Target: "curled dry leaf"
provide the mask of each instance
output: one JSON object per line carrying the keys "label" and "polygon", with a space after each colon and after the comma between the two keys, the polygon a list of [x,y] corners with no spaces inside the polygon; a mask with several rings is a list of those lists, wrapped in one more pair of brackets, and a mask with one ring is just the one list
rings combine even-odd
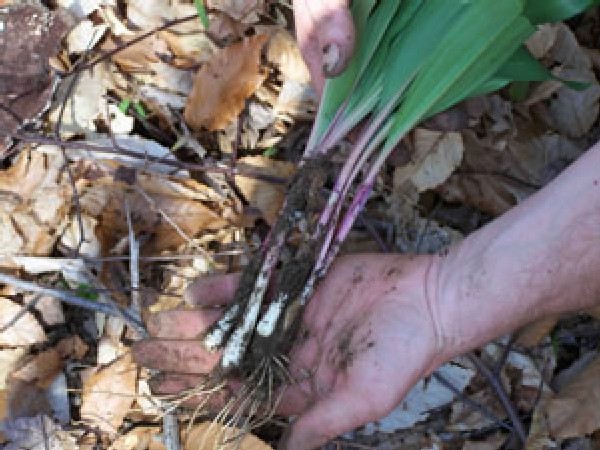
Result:
{"label": "curled dry leaf", "polygon": [[184,112],[185,119],[189,126],[195,129],[205,128],[211,131],[224,129],[238,116],[245,106],[246,99],[252,95],[265,79],[265,75],[260,71],[260,60],[262,49],[269,38],[265,35],[259,35],[244,39],[241,43],[234,44],[216,53],[200,70],[197,75]]}
{"label": "curled dry leaf", "polygon": [[131,357],[128,352],[108,366],[101,369],[86,379],[83,384],[83,389],[81,411],[82,420],[110,434],[114,434],[129,411],[135,399],[137,374],[136,366],[132,362]]}
{"label": "curled dry leaf", "polygon": [[[20,319],[4,330],[0,332],[0,345],[13,346],[26,346],[41,343],[46,341],[46,336],[44,331],[34,316],[27,311]],[[10,323],[16,315],[22,313],[23,307],[15,303],[4,297],[0,297],[0,329],[2,329]]]}
{"label": "curled dry leaf", "polygon": [[269,62],[277,66],[284,80],[292,80],[304,84],[310,83],[310,74],[307,66],[303,58],[297,42],[291,34],[285,30],[278,30],[271,36],[267,50],[267,58]]}
{"label": "curled dry leaf", "polygon": [[515,136],[499,139],[504,143],[499,146],[498,141],[481,139],[470,131],[464,132],[465,153],[462,165],[438,190],[444,199],[450,202],[466,203],[494,216],[500,215],[552,180],[564,167],[577,158],[585,148],[565,137],[557,134],[538,134],[527,129],[526,125],[519,128]]}
{"label": "curled dry leaf", "polygon": [[405,181],[410,180],[420,193],[433,188],[445,182],[460,164],[463,156],[464,148],[461,134],[453,132],[439,132],[420,128],[414,131],[414,154],[410,163],[397,168],[394,174],[394,185],[399,186]]}
{"label": "curled dry leaf", "polygon": [[272,450],[270,446],[255,436],[249,433],[243,434],[242,430],[230,427],[226,427],[217,423],[205,422],[193,427],[187,435],[184,441],[183,450],[212,450],[221,447],[224,441],[227,442],[228,438],[232,438],[243,435],[243,437],[235,447],[240,450]]}
{"label": "curled dry leaf", "polygon": [[258,21],[258,15],[264,12],[265,3],[264,0],[208,0],[208,5],[213,9],[223,12],[236,21],[246,23],[253,23]]}
{"label": "curled dry leaf", "polygon": [[[287,191],[286,185],[269,183],[253,178],[242,176],[235,176],[235,183],[251,206],[257,208],[262,214],[265,220],[271,225],[275,223],[280,209],[283,203]],[[246,165],[260,170],[262,174],[285,179],[289,179],[295,171],[295,166],[289,162],[279,161],[261,156],[253,156],[239,159],[239,165]]]}
{"label": "curled dry leaf", "polygon": [[0,202],[0,246],[4,255],[21,254],[44,256],[50,254],[58,235],[67,223],[67,214],[70,208],[70,185],[61,172],[62,164],[60,157],[53,157],[35,152],[23,151],[12,166],[7,171],[0,171],[0,190],[5,193]]}

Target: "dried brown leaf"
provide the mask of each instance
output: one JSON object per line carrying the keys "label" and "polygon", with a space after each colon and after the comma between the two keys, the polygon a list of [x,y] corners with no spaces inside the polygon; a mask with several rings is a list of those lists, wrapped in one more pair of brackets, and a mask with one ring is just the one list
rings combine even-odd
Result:
{"label": "dried brown leaf", "polygon": [[264,81],[265,75],[261,73],[260,60],[262,49],[269,37],[265,35],[258,35],[246,39],[242,42],[234,44],[216,53],[200,70],[195,79],[193,89],[188,99],[184,114],[186,121],[191,128],[198,129],[205,128],[212,131],[225,129],[240,113],[243,109],[246,101]]}
{"label": "dried brown leaf", "polygon": [[[236,428],[226,427],[217,423],[205,422],[192,427],[184,442],[183,450],[210,450],[219,448],[224,439],[231,438],[241,435],[242,431]],[[246,433],[236,447],[240,450],[272,450],[270,446],[252,434]]]}
{"label": "dried brown leaf", "polygon": [[238,22],[251,23],[258,21],[259,15],[264,12],[265,4],[264,0],[208,0],[208,5],[214,9],[223,12]]}
{"label": "dried brown leaf", "polygon": [[63,369],[63,362],[57,349],[53,348],[37,354],[31,357],[29,361],[22,367],[13,373],[10,377],[22,382],[33,385],[38,388],[45,389],[50,385],[56,376]]}
{"label": "dried brown leaf", "polygon": [[600,429],[600,383],[600,358],[598,358],[577,376],[563,389],[559,393],[549,400],[546,409],[546,416],[548,421],[550,433],[554,438],[563,439],[578,437],[590,434]]}
{"label": "dried brown leaf", "polygon": [[108,366],[101,369],[84,381],[82,398],[81,413],[82,419],[88,423],[98,427],[102,430],[111,434],[115,433],[130,409],[135,398],[137,374],[136,366],[132,363],[131,356],[127,353]]}
{"label": "dried brown leaf", "polygon": [[268,61],[277,66],[285,80],[292,80],[304,84],[310,83],[310,74],[297,43],[293,36],[287,30],[279,30],[272,35],[268,45],[267,54]]}
{"label": "dried brown leaf", "polygon": [[0,350],[0,391],[5,391],[7,386],[7,380],[9,375],[17,366],[17,364],[25,354],[25,349],[21,348],[15,348],[13,349],[4,349]]}
{"label": "dried brown leaf", "polygon": [[481,441],[466,441],[462,449],[463,450],[496,450],[500,448],[507,440],[507,436],[503,435],[499,432],[487,437]]}
{"label": "dried brown leaf", "polygon": [[[264,218],[269,224],[273,224],[276,220],[280,209],[284,201],[287,189],[285,185],[270,183],[252,178],[241,176],[236,176],[235,179],[236,184],[250,205],[260,210]],[[259,169],[262,174],[285,179],[289,179],[295,171],[295,166],[289,162],[279,161],[261,156],[254,156],[241,158],[238,163]]]}
{"label": "dried brown leaf", "polygon": [[448,178],[461,163],[464,151],[464,147],[461,134],[452,132],[439,132],[420,128],[414,131],[414,154],[410,163],[397,168],[394,174],[394,185],[401,186],[405,181],[410,180],[420,193],[433,188],[445,182]]}
{"label": "dried brown leaf", "polygon": [[49,254],[61,230],[66,224],[65,220],[70,207],[70,187],[62,172],[62,163],[59,157],[52,157],[36,152],[22,152],[13,165],[7,171],[0,171],[0,190],[6,194],[0,201],[0,247],[5,255],[17,253],[31,255],[44,256]]}
{"label": "dried brown leaf", "polygon": [[533,132],[527,128],[528,124],[521,124],[515,136],[494,136],[491,131],[487,138],[481,139],[470,131],[463,133],[465,148],[463,163],[457,172],[453,174],[447,182],[438,188],[438,192],[448,201],[466,203],[494,216],[500,215],[552,180],[563,168],[578,157],[585,148],[560,135]]}
{"label": "dried brown leaf", "polygon": [[138,427],[124,435],[118,437],[109,448],[109,450],[165,450],[165,446],[161,441],[160,431],[158,427]]}
{"label": "dried brown leaf", "polygon": [[[0,332],[0,345],[13,346],[17,347],[22,346],[26,346],[41,343],[46,341],[46,336],[44,331],[36,319],[30,312],[27,312],[13,324],[9,326],[4,331]],[[22,312],[23,307],[15,303],[4,297],[0,297],[0,329],[9,324],[16,316]]]}

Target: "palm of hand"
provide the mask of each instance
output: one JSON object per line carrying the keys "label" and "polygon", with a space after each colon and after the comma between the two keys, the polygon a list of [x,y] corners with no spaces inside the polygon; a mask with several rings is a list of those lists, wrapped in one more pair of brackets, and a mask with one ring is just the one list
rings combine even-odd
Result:
{"label": "palm of hand", "polygon": [[[427,296],[427,275],[430,263],[426,257],[412,259],[396,256],[364,255],[340,259],[323,281],[305,312],[297,343],[290,355],[290,372],[297,383],[286,387],[278,412],[287,415],[299,415],[287,439],[287,448],[313,448],[342,433],[383,416],[397,405],[410,387],[421,377],[434,369],[440,361],[435,323]],[[161,392],[169,393],[191,386],[195,377],[188,374],[205,374],[218,362],[218,356],[205,353],[197,340],[189,340],[218,318],[218,311],[178,311],[165,313],[151,321],[149,327],[160,339],[139,344],[133,351],[142,364],[166,371],[183,373],[187,375],[167,374],[158,388]],[[203,279],[192,288],[191,295],[205,304],[229,297],[235,284],[230,277],[210,280],[211,286]],[[201,298],[200,292],[213,292],[210,299]]]}

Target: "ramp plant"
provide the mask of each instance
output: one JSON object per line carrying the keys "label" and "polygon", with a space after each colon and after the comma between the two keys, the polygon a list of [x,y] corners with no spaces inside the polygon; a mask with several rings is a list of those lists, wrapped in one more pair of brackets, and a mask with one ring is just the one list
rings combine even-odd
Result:
{"label": "ramp plant", "polygon": [[[358,214],[366,203],[380,168],[399,141],[419,123],[467,98],[495,91],[514,81],[542,81],[553,77],[522,45],[534,32],[540,23],[564,20],[600,2],[594,0],[354,0],[352,9],[358,36],[356,53],[344,75],[327,82],[318,114],[299,170],[292,183],[279,219],[262,248],[246,269],[231,307],[202,339],[206,349],[223,351],[220,366],[213,375],[213,387],[233,373],[245,383],[219,416],[247,417],[246,427],[252,427],[275,411],[277,386],[291,381],[287,367],[287,353],[294,341],[303,309],[332,262]],[[361,132],[340,165],[339,142],[362,122]],[[274,293],[269,302],[266,296],[267,289]]]}

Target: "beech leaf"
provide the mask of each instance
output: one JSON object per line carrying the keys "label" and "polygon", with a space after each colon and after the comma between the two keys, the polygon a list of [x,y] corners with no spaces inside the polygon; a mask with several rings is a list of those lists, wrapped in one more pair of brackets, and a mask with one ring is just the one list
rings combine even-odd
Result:
{"label": "beech leaf", "polygon": [[186,121],[191,128],[196,129],[205,128],[212,131],[225,129],[240,113],[243,109],[246,101],[264,81],[265,76],[260,70],[260,58],[262,49],[268,38],[266,35],[258,35],[246,39],[242,42],[234,44],[218,52],[201,68],[196,77],[192,91],[188,99],[184,114]]}

